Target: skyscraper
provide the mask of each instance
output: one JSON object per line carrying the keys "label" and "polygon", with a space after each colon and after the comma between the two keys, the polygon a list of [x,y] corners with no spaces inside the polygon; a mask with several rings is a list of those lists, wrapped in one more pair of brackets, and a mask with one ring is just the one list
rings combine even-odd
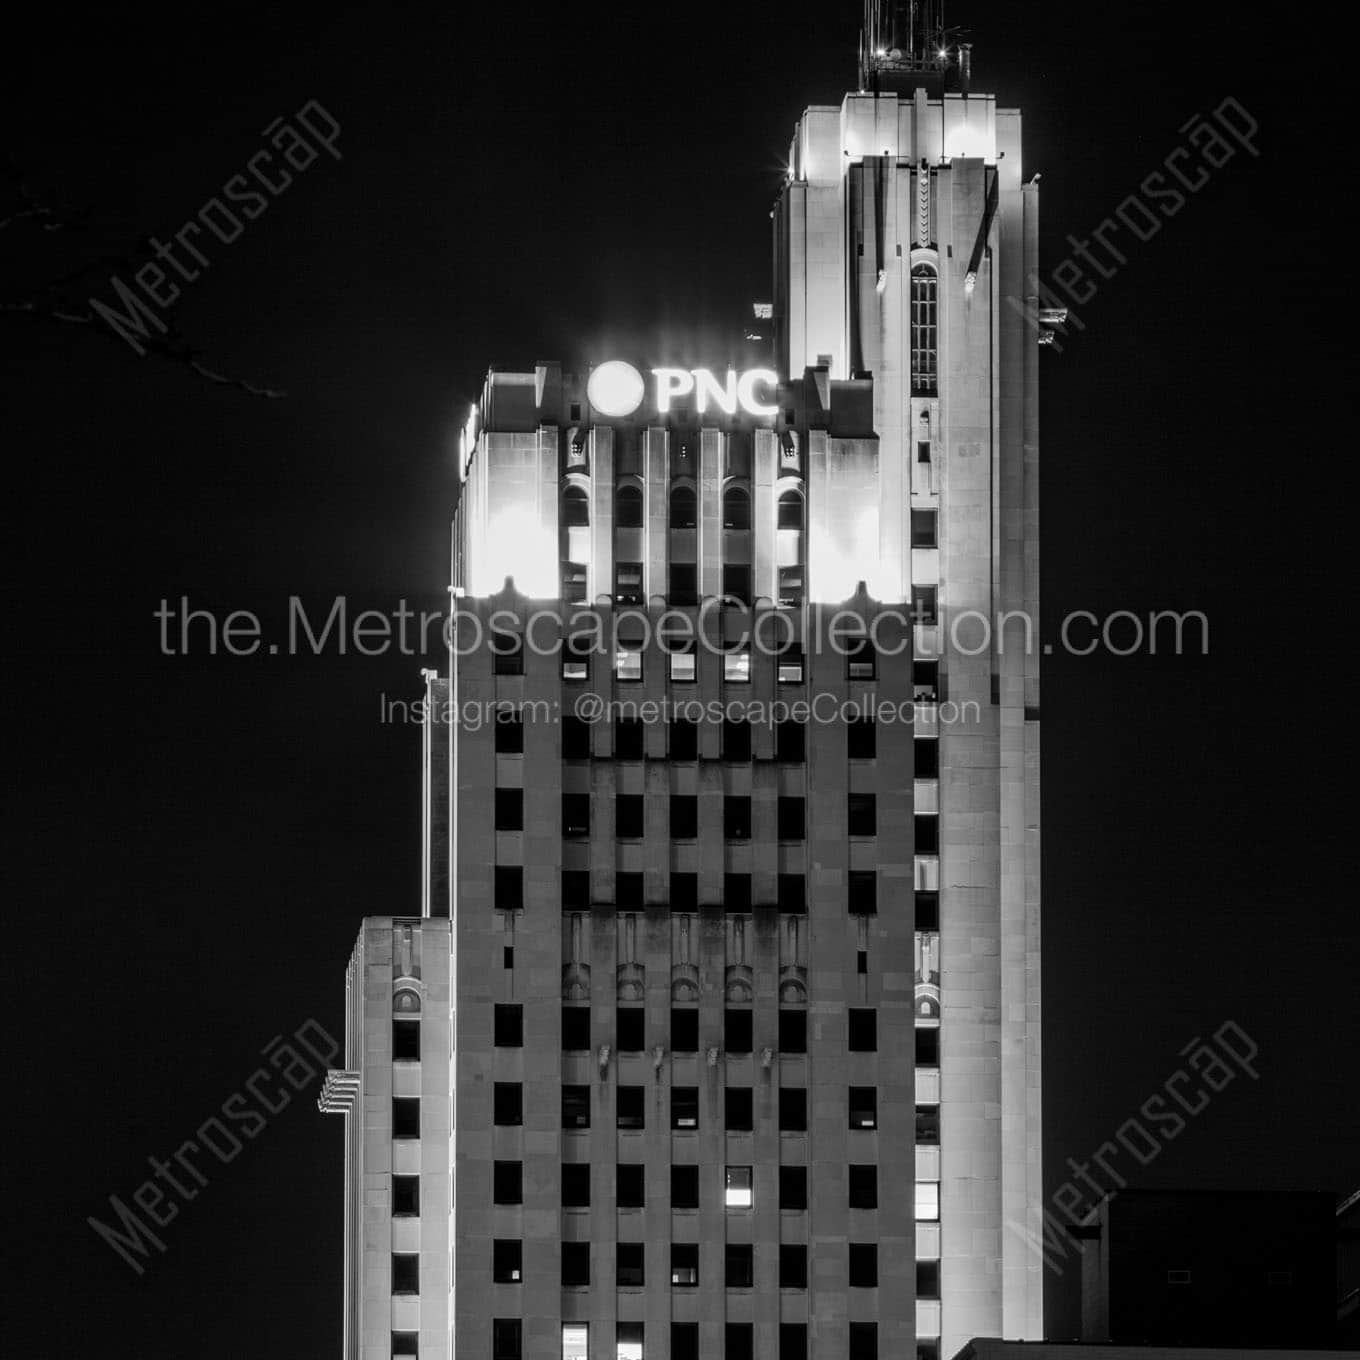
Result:
{"label": "skyscraper", "polygon": [[1040,1204],[1038,664],[1038,626],[1037,187],[1022,183],[1019,114],[970,89],[970,52],[943,29],[936,4],[869,3],[856,92],[799,120],[774,218],[774,357],[768,371],[670,367],[672,356],[596,356],[587,373],[491,371],[462,438],[453,543],[449,674],[426,677],[425,856],[421,916],[367,919],[348,976],[347,1067],[329,1078],[322,1107],[347,1112],[345,1357],[453,1356],[458,1360],[858,1360],[949,1354],[972,1335],[1041,1336],[1041,1263],[1016,1227],[1037,1228]]}

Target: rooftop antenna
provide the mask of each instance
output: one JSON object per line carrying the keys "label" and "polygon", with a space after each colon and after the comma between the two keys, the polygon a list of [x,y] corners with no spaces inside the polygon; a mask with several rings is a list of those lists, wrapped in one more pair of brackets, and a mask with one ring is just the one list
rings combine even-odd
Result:
{"label": "rooftop antenna", "polygon": [[942,93],[946,89],[966,89],[971,58],[970,46],[958,43],[954,32],[944,27],[943,0],[865,0],[859,59],[859,88],[874,92],[910,93],[922,85],[932,93]]}

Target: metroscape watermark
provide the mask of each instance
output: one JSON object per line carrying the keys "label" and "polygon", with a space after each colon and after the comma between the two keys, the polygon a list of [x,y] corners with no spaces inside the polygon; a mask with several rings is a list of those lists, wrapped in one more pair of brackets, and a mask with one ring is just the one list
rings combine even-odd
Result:
{"label": "metroscape watermark", "polygon": [[[291,1036],[320,1066],[315,1068],[290,1041],[276,1035],[261,1051],[270,1066],[260,1066],[195,1129],[195,1137],[184,1139],[169,1158],[147,1157],[152,1173],[130,1195],[131,1204],[115,1193],[108,1197],[115,1225],[90,1215],[86,1223],[138,1275],[144,1274],[152,1246],[162,1254],[168,1248],[155,1229],[166,1229],[209,1182],[202,1170],[205,1150],[222,1166],[230,1165],[245,1148],[237,1132],[252,1141],[264,1130],[270,1118],[291,1104],[292,1092],[307,1089],[328,1067],[340,1046],[315,1019],[307,1019]],[[324,1042],[314,1047],[313,1037]],[[272,1083],[272,1091],[260,1086]]]}
{"label": "metroscape watermark", "polygon": [[[343,158],[336,145],[341,126],[319,101],[309,99],[293,116],[312,140],[283,118],[275,118],[262,130],[273,149],[260,148],[247,159],[244,169],[226,179],[221,188],[173,233],[173,244],[151,236],[148,241],[156,259],[143,262],[131,275],[140,292],[136,292],[115,274],[110,282],[124,313],[92,296],[88,300],[93,311],[140,356],[146,355],[147,323],[163,336],[170,330],[148,302],[165,312],[182,297],[184,283],[195,282],[212,262],[193,240],[206,243],[205,230],[221,245],[232,245],[244,234],[245,224],[223,199],[230,200],[247,220],[257,220],[293,182],[293,175],[274,159],[276,151],[293,170],[303,172],[318,160],[323,150],[336,160]],[[199,268],[176,257],[173,245],[178,245]],[[173,271],[173,276],[156,261],[164,261]]]}

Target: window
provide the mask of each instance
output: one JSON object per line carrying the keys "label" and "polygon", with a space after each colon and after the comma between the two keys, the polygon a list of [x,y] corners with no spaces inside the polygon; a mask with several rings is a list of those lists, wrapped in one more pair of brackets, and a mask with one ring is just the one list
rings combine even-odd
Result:
{"label": "window", "polygon": [[561,563],[562,596],[568,603],[583,604],[588,603],[588,566],[584,563],[566,560]]}
{"label": "window", "polygon": [[916,548],[933,548],[938,546],[937,533],[937,513],[934,509],[920,510],[913,509],[910,513],[911,547]]}
{"label": "window", "polygon": [[724,563],[722,570],[722,596],[748,606],[751,602],[752,588],[752,567],[748,564]]}
{"label": "window", "polygon": [[800,841],[805,839],[805,799],[800,796],[779,796],[777,804],[777,829],[778,839],[782,841]]}
{"label": "window", "polygon": [[793,607],[802,603],[805,586],[805,571],[803,565],[783,565],[778,567],[778,605],[785,607]]}
{"label": "window", "polygon": [[725,530],[743,531],[751,529],[751,498],[745,490],[737,486],[729,486],[724,493],[723,502],[723,526]]}
{"label": "window", "polygon": [[877,1324],[872,1322],[849,1322],[849,1339],[848,1360],[877,1360]]}
{"label": "window", "polygon": [[846,723],[847,753],[849,759],[873,759],[876,754],[876,721],[871,717],[855,717]]}
{"label": "window", "polygon": [[645,1282],[644,1251],[644,1244],[619,1242],[616,1247],[616,1278],[618,1287],[643,1287]]}
{"label": "window", "polygon": [[781,1323],[779,1327],[779,1343],[778,1360],[807,1360],[807,1325],[803,1323]]}
{"label": "window", "polygon": [[564,1129],[584,1129],[590,1127],[590,1088],[586,1085],[564,1085],[562,1089],[561,1101],[562,1111],[562,1125]]}
{"label": "window", "polygon": [[393,1252],[391,1258],[391,1292],[395,1295],[419,1295],[419,1253],[405,1253]]}
{"label": "window", "polygon": [[940,686],[939,679],[939,664],[937,660],[927,661],[916,660],[912,663],[913,697],[916,702],[936,702],[939,697]]}
{"label": "window", "polygon": [[618,649],[615,654],[615,679],[621,682],[630,682],[641,681],[643,677],[643,658],[640,644],[631,639],[620,639]]}
{"label": "window", "polygon": [[673,644],[667,648],[668,654],[669,678],[673,683],[691,683],[696,680],[697,664],[694,644],[690,642]]}
{"label": "window", "polygon": [[694,489],[684,486],[677,486],[670,492],[669,509],[669,526],[671,530],[691,530],[696,527],[697,517],[697,501]]}
{"label": "window", "polygon": [[939,928],[939,891],[915,891],[914,898],[915,930],[936,932]]}
{"label": "window", "polygon": [[561,717],[561,757],[565,760],[580,760],[589,759],[591,754],[591,725],[583,719],[567,713]]}
{"label": "window", "polygon": [[562,1241],[561,1246],[561,1286],[571,1288],[589,1287],[590,1282],[590,1242]]}
{"label": "window", "polygon": [[724,1360],[754,1360],[753,1339],[753,1323],[726,1323],[725,1327],[724,1346]]}
{"label": "window", "polygon": [[589,1006],[563,1006],[562,1011],[562,1047],[564,1051],[575,1051],[588,1050],[591,1045],[591,1015]]}
{"label": "window", "polygon": [[642,795],[621,794],[616,796],[615,805],[615,834],[620,839],[642,839],[644,832],[644,799]]}
{"label": "window", "polygon": [[940,1141],[940,1107],[936,1105],[916,1105],[915,1110],[915,1142],[922,1146],[938,1145]]}
{"label": "window", "polygon": [[806,742],[806,728],[804,724],[792,721],[780,721],[775,724],[775,759],[782,763],[801,763],[805,762]]}
{"label": "window", "polygon": [[589,1360],[589,1323],[564,1323],[562,1327],[562,1351],[561,1360]]}
{"label": "window", "polygon": [[697,1244],[671,1243],[671,1283],[673,1287],[689,1288],[698,1286],[699,1249]]}
{"label": "window", "polygon": [[524,724],[522,715],[519,711],[510,709],[498,709],[494,724],[494,746],[497,754],[523,754]]}
{"label": "window", "polygon": [[584,489],[573,484],[564,491],[561,500],[561,528],[589,527],[589,504],[587,495]]}
{"label": "window", "polygon": [[737,796],[729,795],[724,797],[724,834],[726,839],[743,841],[751,839],[751,798],[747,796]]}
{"label": "window", "polygon": [[670,874],[670,904],[673,912],[691,912],[696,910],[698,905],[697,874],[692,872],[678,872]]}
{"label": "window", "polygon": [[728,683],[749,683],[751,654],[749,646],[743,646],[723,652],[723,680]]}
{"label": "window", "polygon": [[495,1318],[493,1322],[492,1342],[493,1360],[522,1360],[522,1323],[520,1319],[507,1319]]}
{"label": "window", "polygon": [[672,761],[693,761],[698,759],[698,725],[694,721],[675,719],[669,725],[669,756]]}
{"label": "window", "polygon": [[914,624],[933,625],[938,621],[938,587],[934,585],[914,585],[912,587],[912,620]]}
{"label": "window", "polygon": [[801,648],[791,644],[779,653],[776,663],[776,679],[778,684],[802,684],[804,680],[804,654]]}
{"label": "window", "polygon": [[419,1332],[402,1332],[392,1331],[391,1336],[391,1354],[394,1358],[399,1357],[413,1357],[419,1355]]}
{"label": "window", "polygon": [[615,504],[615,527],[622,529],[643,528],[643,498],[641,490],[637,486],[625,485],[617,490]]}
{"label": "window", "polygon": [[617,1128],[626,1130],[641,1129],[645,1127],[645,1092],[643,1086],[631,1085],[620,1085],[617,1089]]}
{"label": "window", "polygon": [[873,1209],[877,1207],[877,1167],[871,1164],[851,1164],[848,1169],[848,1207],[854,1209]]}
{"label": "window", "polygon": [[916,779],[939,779],[939,741],[930,739],[917,739],[913,742],[915,775]]}
{"label": "window", "polygon": [[[851,914],[875,914],[877,907],[876,893],[877,879],[876,870],[851,870],[848,875],[848,909]],[[867,967],[859,970],[866,973]]]}
{"label": "window", "polygon": [[568,638],[562,654],[562,678],[566,681],[586,681],[589,676],[590,657],[592,646],[589,636],[573,637]]}
{"label": "window", "polygon": [[934,1067],[939,1066],[940,1059],[939,1028],[916,1028],[915,1033],[915,1061],[917,1066]]}
{"label": "window", "polygon": [[725,1250],[725,1283],[727,1288],[751,1288],[753,1284],[753,1248],[751,1244],[739,1244],[727,1243]]}
{"label": "window", "polygon": [[751,911],[751,874],[724,873],[724,908],[727,913],[745,913]]}
{"label": "window", "polygon": [[779,1284],[780,1288],[807,1289],[807,1247],[801,1244],[782,1244],[779,1249]]}
{"label": "window", "polygon": [[562,1203],[564,1208],[587,1208],[591,1202],[591,1166],[587,1163],[564,1163],[561,1168],[562,1176]]}
{"label": "window", "polygon": [[750,761],[752,753],[751,724],[746,721],[723,721],[721,731],[722,760],[729,763],[742,763]]}
{"label": "window", "polygon": [[939,1184],[935,1182],[915,1182],[915,1201],[914,1216],[916,1221],[937,1221],[939,1217]]}
{"label": "window", "polygon": [[800,914],[806,912],[806,884],[804,875],[795,873],[779,873],[777,879],[777,908],[780,912]]}
{"label": "window", "polygon": [[672,1008],[671,1013],[671,1048],[675,1053],[698,1053],[698,1008]]}
{"label": "window", "polygon": [[696,838],[698,830],[698,796],[672,794],[670,800],[670,834],[672,839],[683,840]]}
{"label": "window", "polygon": [[644,724],[636,718],[620,718],[614,724],[614,754],[616,759],[627,760],[641,760],[644,756]]}
{"label": "window", "polygon": [[639,606],[645,604],[644,580],[642,563],[633,561],[616,561],[615,566],[615,602],[623,606]]}
{"label": "window", "polygon": [[940,1295],[940,1263],[936,1261],[925,1261],[917,1260],[916,1265],[916,1285],[915,1294],[918,1299],[938,1299]]}
{"label": "window", "polygon": [[698,1129],[699,1111],[698,1087],[684,1087],[676,1086],[671,1088],[671,1101],[672,1129]]}
{"label": "window", "polygon": [[807,1092],[805,1088],[792,1088],[780,1087],[778,1100],[779,1112],[779,1128],[781,1132],[801,1132],[807,1129]]}
{"label": "window", "polygon": [[696,605],[698,601],[697,567],[692,563],[671,562],[669,570],[668,605],[675,607]]}
{"label": "window", "polygon": [[781,1210],[802,1211],[807,1209],[807,1167],[801,1166],[781,1165],[779,1169],[779,1206]]}
{"label": "window", "polygon": [[420,1211],[419,1201],[420,1175],[394,1174],[392,1178],[392,1213],[394,1217],[409,1217],[418,1216]]}
{"label": "window", "polygon": [[753,1093],[750,1087],[729,1087],[725,1091],[725,1129],[730,1132],[752,1131],[753,1126]]}
{"label": "window", "polygon": [[[862,976],[867,975],[868,971],[867,954],[867,950],[862,949],[857,951],[857,973]],[[854,900],[852,892],[852,901]]]}
{"label": "window", "polygon": [[749,1166],[728,1166],[726,1170],[724,1206],[729,1209],[740,1209],[751,1208],[753,1204],[753,1168]]}
{"label": "window", "polygon": [[517,676],[523,674],[523,639],[518,633],[493,631],[491,638],[491,646],[493,653],[493,673],[498,676]]}
{"label": "window", "polygon": [[640,1322],[618,1322],[616,1330],[616,1360],[643,1360],[644,1324]]}
{"label": "window", "polygon": [[876,675],[876,654],[872,640],[865,636],[847,636],[844,640],[844,650],[847,668],[846,673],[848,680],[873,680]]}
{"label": "window", "polygon": [[617,1047],[620,1052],[641,1052],[645,1047],[645,1009],[639,1006],[626,1008],[619,1008],[616,1013]]}
{"label": "window", "polygon": [[876,1011],[871,1008],[850,1008],[848,1012],[848,1049],[853,1052],[877,1052]]}
{"label": "window", "polygon": [[524,904],[523,893],[523,866],[495,866],[493,882],[495,910],[521,910]]}
{"label": "window", "polygon": [[420,1136],[420,1098],[406,1097],[394,1097],[392,1101],[393,1138],[416,1138]]}
{"label": "window", "polygon": [[495,827],[496,831],[519,831],[523,829],[523,789],[496,788],[494,802]]}
{"label": "window", "polygon": [[753,1030],[753,1014],[750,1009],[740,1008],[726,1008],[724,1015],[724,1047],[727,1052],[733,1054],[748,1054],[752,1052]]}
{"label": "window", "polygon": [[618,871],[615,876],[615,902],[618,909],[639,909],[643,908],[644,875],[640,872]]}
{"label": "window", "polygon": [[419,1020],[398,1018],[393,1020],[392,1029],[392,1056],[394,1061],[418,1061],[420,1057],[420,1040],[421,1032]]}
{"label": "window", "polygon": [[917,441],[916,446],[916,460],[918,464],[924,464],[928,465],[931,461],[931,442],[927,440],[923,441]]}
{"label": "window", "polygon": [[854,1129],[872,1130],[877,1128],[876,1099],[876,1087],[859,1087],[851,1086],[849,1090],[849,1128]]}
{"label": "window", "polygon": [[699,1360],[699,1331],[697,1322],[672,1322],[671,1327],[671,1360]]}
{"label": "window", "polygon": [[803,529],[803,498],[797,491],[788,490],[782,493],[777,501],[777,529],[799,531]]}
{"label": "window", "polygon": [[495,1004],[494,1008],[493,1021],[493,1043],[495,1047],[519,1048],[523,1046],[523,1007],[519,1004]]}
{"label": "window", "polygon": [[495,1082],[493,1092],[493,1123],[498,1126],[518,1126],[522,1124],[522,1085],[516,1082]]}
{"label": "window", "polygon": [[522,1244],[520,1240],[496,1239],[493,1243],[493,1283],[522,1283]]}
{"label": "window", "polygon": [[850,1243],[849,1248],[849,1286],[855,1288],[877,1288],[878,1283],[877,1260],[877,1246],[872,1243]]}
{"label": "window", "polygon": [[935,394],[937,387],[937,334],[938,278],[932,266],[921,264],[911,269],[909,298],[910,316],[910,367],[912,396],[927,396]]}
{"label": "window", "polygon": [[876,798],[875,794],[851,793],[848,796],[848,835],[867,837],[876,835]]}
{"label": "window", "polygon": [[671,1170],[671,1205],[673,1209],[697,1209],[699,1205],[699,1167],[691,1165],[672,1165]]}
{"label": "window", "polygon": [[916,854],[939,854],[939,818],[935,815],[915,815],[914,820],[914,845]]}
{"label": "window", "polygon": [[588,836],[590,831],[590,794],[562,794],[562,836],[570,838]]}
{"label": "window", "polygon": [[780,1052],[788,1054],[802,1054],[807,1052],[807,1011],[800,1009],[787,1009],[781,1008],[778,1013],[778,1044]]}
{"label": "window", "polygon": [[522,1203],[522,1163],[518,1161],[508,1161],[498,1160],[493,1163],[493,1203],[500,1205],[517,1205]]}

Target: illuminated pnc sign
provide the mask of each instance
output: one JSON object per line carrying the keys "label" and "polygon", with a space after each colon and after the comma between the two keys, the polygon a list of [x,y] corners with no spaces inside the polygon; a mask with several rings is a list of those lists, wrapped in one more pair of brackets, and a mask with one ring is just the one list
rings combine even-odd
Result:
{"label": "illuminated pnc sign", "polygon": [[[729,368],[721,382],[711,370],[659,367],[649,370],[655,410],[660,414],[670,412],[674,401],[693,395],[699,414],[713,408],[734,416],[739,409],[755,417],[773,417],[779,410],[772,400],[778,379],[774,371],[761,368],[738,371]],[[595,411],[607,417],[621,418],[633,414],[642,404],[647,393],[648,382],[637,368],[625,361],[611,360],[592,368],[587,387],[588,400]]]}

